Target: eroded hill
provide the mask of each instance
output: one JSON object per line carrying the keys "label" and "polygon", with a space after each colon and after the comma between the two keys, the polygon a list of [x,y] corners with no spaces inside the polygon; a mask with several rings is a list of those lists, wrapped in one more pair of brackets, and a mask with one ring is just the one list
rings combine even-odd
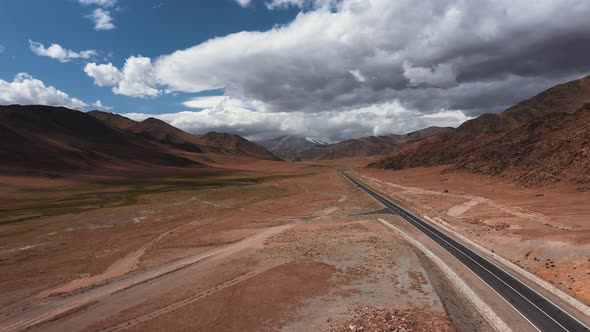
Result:
{"label": "eroded hill", "polygon": [[504,175],[517,178],[522,184],[538,184],[559,181],[565,179],[584,182],[587,175],[587,166],[583,166],[588,147],[587,137],[589,133],[586,104],[590,102],[590,76],[556,86],[514,106],[499,114],[485,114],[475,119],[468,121],[453,131],[434,136],[399,150],[384,158],[368,165],[372,167],[391,169],[399,169],[450,164],[452,170],[462,170],[493,175]]}

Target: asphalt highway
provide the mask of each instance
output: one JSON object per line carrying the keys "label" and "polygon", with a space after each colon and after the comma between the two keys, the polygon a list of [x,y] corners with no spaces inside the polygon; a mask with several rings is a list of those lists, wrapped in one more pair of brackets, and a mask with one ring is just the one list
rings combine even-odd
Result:
{"label": "asphalt highway", "polygon": [[590,331],[590,329],[572,315],[529,287],[495,264],[471,250],[452,238],[440,231],[429,223],[419,218],[376,192],[344,172],[340,171],[342,175],[362,190],[380,202],[393,213],[401,217],[434,241],[455,257],[495,291],[536,328],[540,331]]}

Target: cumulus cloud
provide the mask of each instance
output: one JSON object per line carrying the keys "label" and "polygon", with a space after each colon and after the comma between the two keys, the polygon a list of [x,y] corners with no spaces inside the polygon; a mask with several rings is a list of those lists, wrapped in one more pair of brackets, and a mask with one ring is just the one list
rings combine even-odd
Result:
{"label": "cumulus cloud", "polygon": [[95,63],[88,63],[84,68],[84,72],[90,77],[94,79],[95,84],[99,86],[114,86],[121,81],[123,75],[118,68],[111,63],[98,65]]}
{"label": "cumulus cloud", "polygon": [[[199,108],[210,106],[201,111],[188,111],[156,115],[156,117],[186,131],[202,134],[211,131],[219,131],[234,132],[253,140],[267,138],[272,138],[282,135],[301,135],[313,137],[332,142],[353,138],[374,135],[381,135],[393,133],[405,133],[433,125],[446,126],[456,126],[470,118],[459,111],[440,110],[431,114],[423,114],[417,111],[404,108],[397,100],[361,108],[344,111],[319,112],[315,113],[303,112],[283,112],[269,113],[243,108],[247,103],[224,96],[217,97],[202,97],[194,99],[192,106]],[[136,120],[142,120],[148,117],[153,117],[153,114],[129,113],[123,115]]]}
{"label": "cumulus cloud", "polygon": [[[332,7],[336,5],[340,0],[269,0],[264,3],[268,9],[281,9],[289,7],[298,7],[302,9],[310,9],[322,7]],[[251,0],[233,0],[243,7],[248,7],[253,1]]]}
{"label": "cumulus cloud", "polygon": [[101,8],[97,8],[88,16],[94,23],[94,30],[112,30],[116,28],[113,22],[113,19],[110,12]]}
{"label": "cumulus cloud", "polygon": [[156,83],[156,81],[152,65],[150,58],[138,56],[136,57],[131,57],[127,59],[122,71],[122,78],[113,89],[113,93],[135,97],[154,97],[159,95],[161,91],[153,87]]}
{"label": "cumulus cloud", "polygon": [[411,86],[418,86],[422,85],[435,87],[446,88],[454,87],[458,84],[454,73],[451,66],[448,64],[438,64],[432,68],[414,67],[408,62],[404,62],[403,67],[403,76],[409,81]]}
{"label": "cumulus cloud", "polygon": [[110,63],[97,65],[96,63],[89,63],[85,66],[84,70],[86,74],[94,79],[95,84],[102,86],[113,86],[112,91],[117,94],[134,97],[154,97],[160,95],[161,91],[155,88],[156,81],[154,76],[152,64],[150,58],[138,56],[128,57],[122,71]]}
{"label": "cumulus cloud", "polygon": [[109,111],[113,109],[113,107],[108,106],[101,104],[103,103],[99,100],[95,100],[97,101],[93,103],[90,105],[100,110],[104,110]]}
{"label": "cumulus cloud", "polygon": [[336,6],[341,0],[270,0],[266,2],[267,8],[271,9],[284,8],[292,6],[294,7],[298,7],[302,9],[325,8],[332,8]]}
{"label": "cumulus cloud", "polygon": [[[526,83],[532,79],[554,84],[574,75],[590,72],[590,36],[587,32],[590,28],[590,1],[572,0],[568,7],[549,0],[541,1],[534,6],[523,0],[511,1],[506,0],[469,2],[454,0],[401,1],[375,0],[371,1],[343,0],[338,2],[316,2],[333,6],[330,10],[323,6],[301,13],[289,24],[261,32],[242,32],[210,40],[196,46],[154,59],[152,67],[154,71],[146,85],[159,90],[186,92],[225,88],[227,94],[245,100],[258,100],[269,110],[310,112],[352,109],[395,99],[412,108],[423,103],[421,99],[434,97],[434,107],[419,109],[426,113],[436,112],[439,107],[464,110],[471,115],[485,111],[500,111],[499,106],[516,97],[520,99],[528,97],[531,92]],[[492,89],[485,91],[475,89],[483,82],[492,84]],[[509,88],[511,92],[503,97],[490,94]],[[473,105],[472,94],[484,101],[481,105]],[[492,97],[498,102],[495,106],[486,104]],[[359,78],[371,78],[359,85]],[[295,6],[305,2],[290,1]]]}
{"label": "cumulus cloud", "polygon": [[60,44],[53,44],[46,48],[42,43],[29,40],[29,46],[32,52],[39,56],[43,56],[52,58],[57,60],[61,62],[68,62],[74,59],[88,59],[98,54],[95,50],[86,50],[78,52],[63,48]]}
{"label": "cumulus cloud", "polygon": [[79,3],[83,5],[96,5],[102,7],[110,7],[114,6],[117,2],[117,0],[79,0]]}
{"label": "cumulus cloud", "polygon": [[78,0],[80,4],[87,6],[97,6],[98,8],[94,9],[91,14],[86,16],[88,18],[94,22],[94,29],[98,31],[105,30],[112,30],[116,28],[113,22],[113,19],[110,11],[104,8],[109,8],[115,6],[118,0]]}
{"label": "cumulus cloud", "polygon": [[474,1],[452,0],[397,1],[383,0],[269,0],[264,3],[271,8],[294,6],[303,9],[292,22],[264,31],[246,31],[212,39],[192,47],[154,58],[141,74],[133,83],[143,88],[136,89],[135,96],[153,96],[163,92],[197,92],[223,88],[228,96],[249,102],[258,113],[348,114],[352,111],[397,100],[405,108],[419,113],[398,113],[396,121],[406,121],[404,117],[437,114],[441,109],[461,111],[465,116],[474,116],[486,112],[497,112],[548,87],[590,73],[590,39],[590,2],[585,0],[566,0],[567,4],[550,0],[539,0],[532,7],[529,0],[482,0]]}
{"label": "cumulus cloud", "polygon": [[243,101],[226,96],[203,96],[199,97],[193,98],[183,103],[184,106],[191,108],[205,109],[209,108],[212,109],[216,107],[225,106],[239,107],[244,108],[248,106]]}
{"label": "cumulus cloud", "polygon": [[252,1],[253,0],[235,0],[240,6],[245,7],[249,6]]}
{"label": "cumulus cloud", "polygon": [[28,74],[24,73],[20,73],[15,76],[13,81],[10,82],[0,79],[0,104],[20,104],[24,105],[31,104],[39,104],[55,106],[62,106],[75,109],[82,109],[88,105],[77,98],[71,97],[67,94],[51,86],[46,86],[43,81],[34,78]]}

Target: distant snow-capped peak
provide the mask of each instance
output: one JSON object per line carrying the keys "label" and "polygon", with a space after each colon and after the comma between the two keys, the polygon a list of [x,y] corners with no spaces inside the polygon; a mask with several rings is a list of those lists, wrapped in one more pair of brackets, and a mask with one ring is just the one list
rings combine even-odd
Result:
{"label": "distant snow-capped peak", "polygon": [[309,137],[305,137],[305,140],[313,144],[318,145],[329,145],[329,143],[327,143],[321,140]]}

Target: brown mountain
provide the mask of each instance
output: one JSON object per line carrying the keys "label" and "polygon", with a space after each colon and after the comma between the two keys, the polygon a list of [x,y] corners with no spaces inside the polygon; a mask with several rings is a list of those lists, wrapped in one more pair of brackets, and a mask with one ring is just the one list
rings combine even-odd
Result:
{"label": "brown mountain", "polygon": [[466,122],[453,131],[434,136],[428,139],[408,146],[395,152],[389,156],[369,165],[371,167],[375,167],[391,169],[401,169],[409,167],[431,166],[445,164],[454,164],[467,154],[486,146],[511,131],[516,129],[532,120],[555,112],[572,113],[578,110],[590,101],[590,76],[553,87],[539,94],[508,109],[500,114],[484,114],[475,119]]}
{"label": "brown mountain", "polygon": [[128,132],[141,136],[146,139],[178,149],[191,152],[203,152],[207,149],[200,145],[198,138],[166,123],[166,122],[153,118],[149,118],[143,121],[138,122],[117,114],[98,111],[92,111],[87,113],[110,125]]}
{"label": "brown mountain", "polygon": [[590,190],[590,104],[587,104],[575,113],[549,113],[544,116],[531,120],[524,125],[492,141],[488,144],[465,155],[453,166],[451,170],[466,170],[471,172],[492,175],[507,175],[516,178],[519,183],[527,185],[536,185],[555,182],[567,179],[579,184],[585,190]]}
{"label": "brown mountain", "polygon": [[98,111],[92,111],[87,113],[115,127],[140,136],[146,139],[177,149],[190,152],[211,153],[226,155],[246,156],[259,159],[270,160],[279,160],[273,154],[257,144],[253,143],[238,135],[232,134],[211,132],[205,135],[193,135],[185,132],[163,121],[153,118],[149,118],[140,122],[137,122],[120,115]]}
{"label": "brown mountain", "polygon": [[425,129],[402,135],[393,134],[380,136],[371,136],[348,140],[332,144],[320,144],[307,141],[305,138],[294,138],[285,137],[274,140],[263,141],[262,144],[268,144],[278,140],[278,144],[273,151],[277,151],[285,160],[294,161],[317,160],[329,160],[354,157],[362,157],[386,154],[418,141],[422,140],[433,135],[448,132],[453,128],[430,127]]}
{"label": "brown mountain", "polygon": [[198,135],[199,142],[205,146],[214,148],[223,153],[229,155],[234,155],[251,157],[259,159],[272,160],[280,161],[278,160],[282,160],[263,147],[244,138],[238,135],[228,133],[214,132],[210,132],[204,135]]}
{"label": "brown mountain", "polygon": [[405,146],[422,140],[433,135],[449,132],[452,128],[431,127],[402,135],[393,134],[381,136],[372,136],[348,140],[331,145],[327,147],[322,151],[318,149],[307,150],[304,158],[308,159],[317,160],[335,159],[351,157],[362,157],[387,154],[397,150]]}
{"label": "brown mountain", "polygon": [[165,166],[196,166],[201,164],[175,154],[150,141],[108,125],[86,113],[61,107],[40,106],[36,105],[28,106],[12,105],[10,106],[0,106],[0,159],[4,168],[16,168],[54,170],[86,169],[106,167],[137,165],[143,164]]}
{"label": "brown mountain", "polygon": [[94,110],[86,113],[108,124],[121,129],[127,129],[136,125],[137,122],[126,117],[122,116],[118,114]]}
{"label": "brown mountain", "polygon": [[262,140],[254,142],[264,147],[283,160],[294,161],[301,161],[303,155],[306,150],[316,147],[324,147],[330,144],[321,141],[309,139],[305,137],[286,135],[271,139]]}
{"label": "brown mountain", "polygon": [[205,147],[200,145],[196,137],[177,128],[172,126],[161,120],[149,117],[149,118],[138,123],[126,129],[129,131],[142,136],[148,139],[153,140],[166,145],[190,152],[203,152],[207,150]]}

